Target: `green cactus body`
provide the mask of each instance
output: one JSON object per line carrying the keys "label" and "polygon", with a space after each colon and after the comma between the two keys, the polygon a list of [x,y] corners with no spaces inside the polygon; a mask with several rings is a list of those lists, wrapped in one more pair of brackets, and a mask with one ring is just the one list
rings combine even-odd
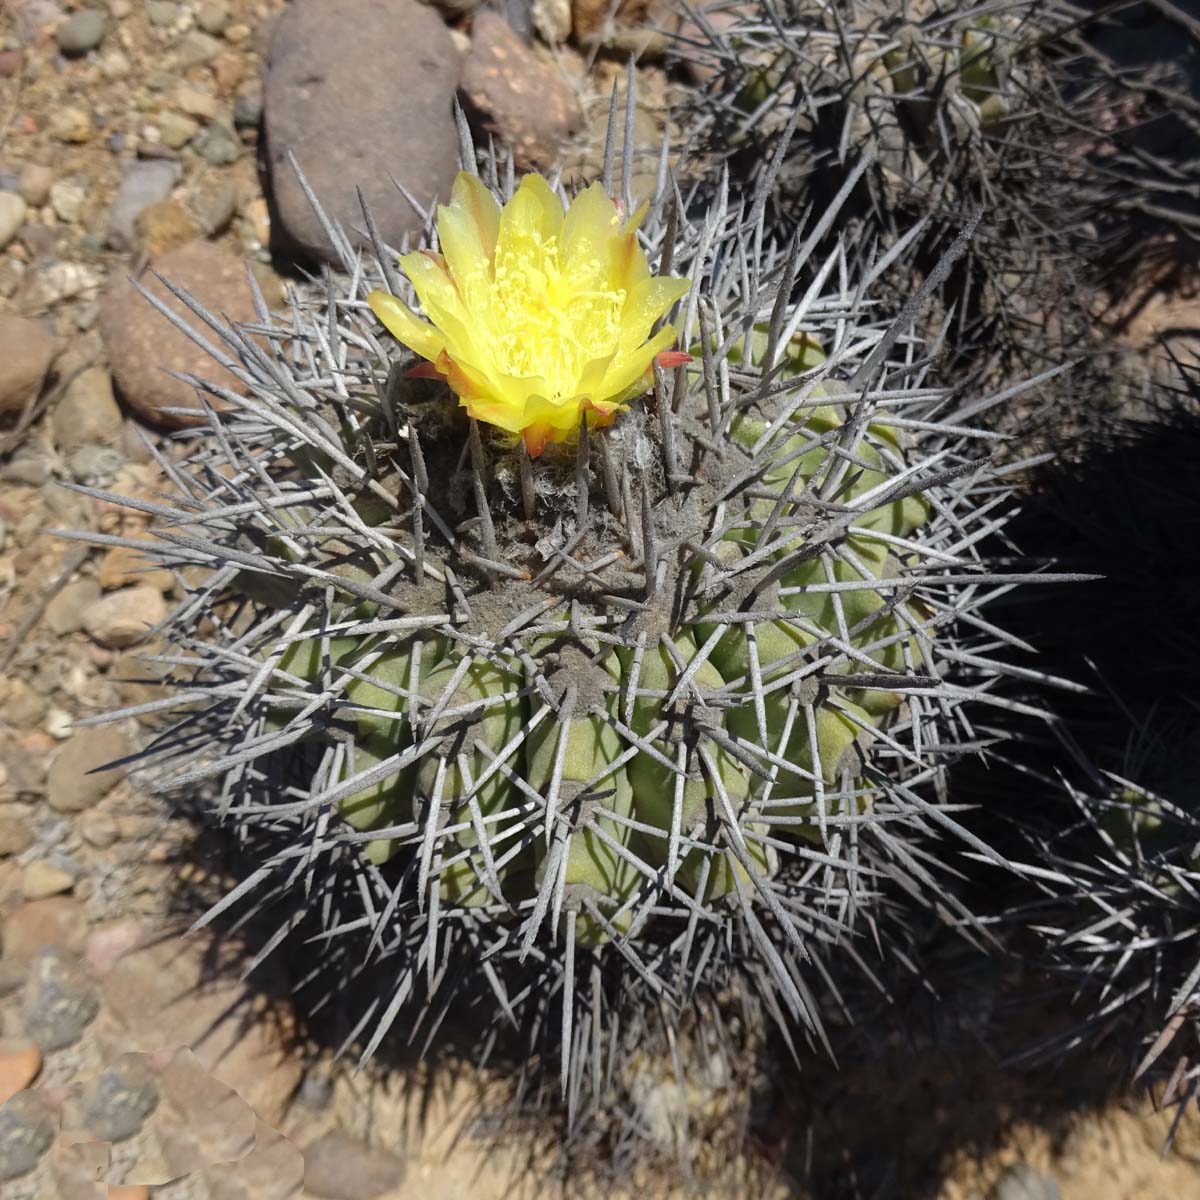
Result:
{"label": "green cactus body", "polygon": [[[474,745],[475,740],[497,749],[509,742],[528,715],[524,700],[511,698],[491,703],[485,703],[515,690],[521,677],[484,660],[474,660],[462,676],[444,708],[450,714],[454,709],[483,702],[487,705],[460,716],[449,715],[438,720],[448,733],[447,744],[419,764],[416,781],[417,796],[432,803],[442,774],[439,805],[448,823],[466,825],[454,835],[456,846],[469,851],[480,844],[475,821],[506,810],[515,798],[515,787],[503,772],[495,771],[478,788],[473,782],[483,777],[490,762]],[[442,898],[461,904],[487,903],[491,892],[480,882],[479,865],[472,854],[444,866],[440,875]],[[460,660],[447,659],[421,680],[421,693],[428,702],[437,703],[460,669]],[[470,778],[464,778],[463,766]]]}
{"label": "green cactus body", "polygon": [[[600,715],[570,717],[564,724],[546,722],[532,731],[526,745],[528,781],[544,795],[550,791],[556,763],[561,758],[556,806],[557,819],[576,829],[569,837],[562,877],[567,889],[584,889],[604,916],[621,935],[629,931],[634,915],[630,907],[621,908],[637,888],[640,877],[633,865],[590,827],[594,825],[620,846],[630,845],[630,827],[606,815],[606,811],[628,819],[633,813],[633,788],[625,765],[605,774],[624,748],[619,735]],[[609,939],[605,927],[583,908],[577,908],[576,939],[582,945],[597,945]],[[550,861],[546,841],[539,841],[535,851],[538,861],[535,883],[542,885]],[[605,663],[607,674],[617,679],[616,662]],[[599,776],[607,776],[585,791],[584,787]]]}
{"label": "green cactus body", "polygon": [[[672,829],[687,837],[702,831],[706,843],[724,846],[716,852],[692,850],[680,856],[676,878],[688,892],[703,901],[714,901],[736,889],[735,878],[747,880],[745,868],[728,844],[729,813],[741,814],[749,794],[748,771],[719,746],[708,748],[706,762],[697,745],[685,746],[684,767],[686,774],[682,779],[660,759],[639,751],[628,770],[633,787],[635,813],[639,820],[663,830],[661,836],[640,835],[649,860],[659,866],[670,862]],[[661,643],[642,656],[637,691],[671,692],[696,654],[695,643],[686,634],[673,638],[674,655]],[[639,694],[633,702],[631,728],[646,739],[662,720],[662,700]],[[726,682],[710,657],[696,669],[689,686],[700,699],[716,697]],[[678,761],[678,749],[670,726],[651,743],[667,761]],[[746,852],[758,875],[770,870],[768,852],[758,843],[748,842]],[[724,727],[722,709],[710,705],[704,719],[716,726]],[[726,831],[723,841],[715,836],[723,827]]]}
{"label": "green cactus body", "polygon": [[[275,858],[253,877],[265,903],[293,899],[302,866],[305,906],[326,936],[315,940],[343,980],[363,980],[361,950],[396,972],[365,1053],[398,1015],[432,1033],[454,1004],[535,1032],[529,1063],[562,1052],[564,1095],[603,1095],[621,1013],[652,994],[661,1014],[722,1004],[749,980],[788,1025],[820,1026],[804,980],[815,957],[840,953],[877,881],[917,861],[905,891],[918,896],[937,860],[928,810],[949,804],[936,783],[954,745],[958,706],[989,689],[940,685],[939,645],[921,626],[979,606],[982,592],[945,577],[984,564],[975,539],[980,508],[994,521],[997,488],[947,473],[944,464],[974,461],[970,428],[939,424],[955,406],[929,382],[911,328],[887,330],[881,306],[860,301],[857,254],[803,261],[806,242],[768,236],[770,196],[740,197],[702,226],[652,203],[640,233],[593,189],[562,227],[566,261],[542,230],[558,220],[553,188],[526,179],[495,232],[483,175],[462,175],[441,215],[444,255],[403,260],[442,289],[467,256],[479,270],[471,286],[439,292],[449,309],[487,300],[500,260],[521,285],[479,321],[481,362],[457,361],[417,289],[364,259],[345,295],[298,302],[295,322],[241,364],[256,401],[232,402],[189,479],[208,480],[232,464],[239,484],[187,495],[171,518],[210,565],[222,620],[200,625],[207,593],[188,597],[171,631],[203,667],[181,685],[180,742],[195,746],[197,713],[213,736],[191,754],[226,803],[219,820],[248,825]],[[407,385],[412,360],[377,327],[377,313],[431,351],[419,385]],[[655,277],[645,250],[657,248],[696,286]],[[795,333],[768,355],[769,325]],[[683,366],[671,346],[702,347]],[[814,271],[837,281],[822,295]],[[978,644],[975,625],[954,646]]]}

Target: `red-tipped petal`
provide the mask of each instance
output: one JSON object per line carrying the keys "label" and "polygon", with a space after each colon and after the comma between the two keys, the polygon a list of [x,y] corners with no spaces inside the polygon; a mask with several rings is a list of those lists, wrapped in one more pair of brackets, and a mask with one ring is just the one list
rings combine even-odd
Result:
{"label": "red-tipped petal", "polygon": [[526,428],[522,434],[525,445],[531,459],[536,459],[543,451],[551,431],[549,426],[545,424],[535,424]]}
{"label": "red-tipped petal", "polygon": [[440,379],[444,377],[435,364],[428,361],[421,361],[405,372],[406,378],[417,379]]}
{"label": "red-tipped petal", "polygon": [[666,370],[677,368],[693,361],[692,356],[685,352],[674,350],[664,350],[657,354],[655,360],[659,366]]}

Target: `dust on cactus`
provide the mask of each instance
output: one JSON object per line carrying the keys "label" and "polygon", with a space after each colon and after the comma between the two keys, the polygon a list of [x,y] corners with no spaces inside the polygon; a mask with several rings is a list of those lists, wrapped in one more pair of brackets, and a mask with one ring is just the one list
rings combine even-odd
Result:
{"label": "dust on cactus", "polygon": [[768,230],[769,180],[744,199],[723,187],[698,221],[688,218],[698,193],[661,170],[656,195],[641,205],[609,176],[569,200],[555,183],[477,162],[464,126],[463,169],[449,203],[428,216],[428,247],[395,259],[363,212],[367,255],[322,216],[346,273],[294,292],[287,315],[234,329],[189,300],[205,343],[245,390],[192,381],[214,409],[183,465],[163,461],[178,498],[139,505],[154,517],[159,561],[206,571],[164,626],[171,696],[124,712],[169,711],[175,720],[149,750],[166,789],[208,789],[212,816],[260,858],[219,906],[277,919],[266,954],[307,921],[317,1001],[339,991],[358,1011],[347,1041],[369,1057],[390,1031],[423,1045],[463,1013],[483,1057],[516,1033],[531,1088],[542,1058],[555,1063],[569,1116],[598,1105],[622,1069],[621,1022],[675,1021],[736,991],[756,996],[787,1035],[820,1041],[829,960],[847,960],[868,974],[896,895],[969,922],[948,881],[966,853],[999,858],[962,826],[946,773],[957,754],[987,749],[972,713],[994,704],[1005,636],[981,612],[991,597],[1039,576],[990,567],[985,545],[1006,520],[1007,479],[992,467],[978,417],[1022,389],[971,399],[938,388],[910,324],[936,279],[890,321],[867,298],[890,259],[871,260],[844,243],[815,255],[839,217],[833,208],[785,243]]}

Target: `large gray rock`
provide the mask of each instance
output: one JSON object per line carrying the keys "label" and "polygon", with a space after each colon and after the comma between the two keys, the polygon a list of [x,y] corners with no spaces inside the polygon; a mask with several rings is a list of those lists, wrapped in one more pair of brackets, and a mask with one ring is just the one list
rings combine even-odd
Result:
{"label": "large gray rock", "polygon": [[[364,224],[354,190],[361,186],[385,240],[393,245],[420,228],[420,220],[391,181],[394,176],[424,207],[447,195],[457,168],[457,144],[451,105],[459,79],[459,54],[438,14],[413,0],[346,0],[333,6],[324,0],[294,0],[280,17],[269,52],[264,95],[264,119],[271,184],[281,230],[304,254],[336,262],[333,252],[286,156],[290,148],[326,211],[348,229]],[[386,69],[369,69],[370,63],[386,63]]]}

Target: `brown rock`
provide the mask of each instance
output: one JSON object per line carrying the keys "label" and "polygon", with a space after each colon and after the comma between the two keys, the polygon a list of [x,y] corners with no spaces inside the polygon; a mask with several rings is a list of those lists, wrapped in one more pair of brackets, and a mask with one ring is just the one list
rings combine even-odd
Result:
{"label": "brown rock", "polygon": [[211,1073],[192,1050],[183,1048],[161,1072],[159,1083],[164,1105],[159,1115],[156,1133],[168,1171],[176,1177],[201,1169],[211,1162],[232,1162],[242,1159],[254,1146],[255,1114],[243,1098]]}
{"label": "brown rock", "polygon": [[1,712],[5,721],[18,729],[28,729],[40,724],[46,715],[47,707],[46,698],[32,688],[24,679],[14,678],[7,681]]}
{"label": "brown rock", "polygon": [[25,865],[22,876],[22,891],[25,898],[31,901],[60,895],[71,891],[74,885],[74,881],[71,875],[50,863],[40,860],[36,860]]}
{"label": "brown rock", "polygon": [[492,12],[483,12],[476,18],[472,31],[472,49],[463,67],[462,87],[471,104],[482,117],[485,127],[512,150],[519,169],[544,169],[556,161],[563,142],[580,126],[582,114],[576,93],[518,37],[505,20]]}
{"label": "brown rock", "polygon": [[[398,246],[405,235],[418,233],[423,222],[396,190],[392,177],[408,188],[423,207],[448,194],[457,168],[457,144],[451,105],[459,77],[459,56],[439,14],[413,0],[339,0],[294,0],[283,9],[271,42],[264,88],[267,155],[277,215],[283,231],[308,256],[335,261],[333,251],[287,157],[290,148],[327,213],[350,231],[364,223],[354,187],[361,187],[385,241]],[[363,70],[382,45],[388,47],[389,62],[387,71]]]}
{"label": "brown rock", "polygon": [[46,204],[49,198],[51,187],[55,180],[54,171],[48,166],[32,163],[28,163],[22,169],[19,180],[19,190],[22,197],[29,205],[39,208]]}
{"label": "brown rock", "polygon": [[0,813],[0,858],[14,857],[24,852],[33,844],[33,834],[27,820],[17,812]]}
{"label": "brown rock", "polygon": [[212,120],[217,115],[218,105],[215,96],[206,89],[185,85],[176,90],[174,99],[175,105],[181,112],[206,122]]}
{"label": "brown rock", "polygon": [[232,95],[244,78],[246,66],[244,56],[234,52],[224,52],[212,64],[212,68],[218,87],[223,95]]}
{"label": "brown rock", "polygon": [[304,1152],[305,1174],[304,1178],[305,1190],[324,1200],[370,1200],[393,1191],[402,1184],[405,1174],[404,1162],[388,1152],[368,1145],[338,1130],[332,1130],[309,1145]]}
{"label": "brown rock", "polygon": [[106,594],[86,615],[84,627],[89,636],[108,649],[124,649],[140,644],[167,615],[167,606],[158,587],[141,585]]}
{"label": "brown rock", "polygon": [[114,397],[111,379],[105,368],[95,366],[84,371],[72,381],[54,411],[52,421],[56,442],[60,450],[69,451],[88,444],[110,444],[118,437],[122,426],[122,415]]}
{"label": "brown rock", "polygon": [[252,1020],[247,989],[236,980],[236,954],[220,952],[211,938],[197,933],[182,939],[166,939],[124,955],[101,984],[105,1005],[114,1022],[105,1034],[105,1053],[152,1052],[166,1047],[191,1046],[202,1065],[226,1086],[235,1090],[257,1115],[273,1126],[279,1126],[303,1072],[297,1057],[288,1053],[282,1037],[267,1019]]}
{"label": "brown rock", "polygon": [[[191,374],[234,390],[240,390],[239,381],[152,308],[123,279],[108,291],[101,303],[100,326],[108,348],[114,378],[123,397],[140,418],[169,429],[206,423],[193,388],[168,374],[169,370]],[[156,270],[209,308],[236,323],[257,320],[243,260],[214,245],[195,241],[164,254],[156,264]],[[153,277],[146,275],[141,284],[193,325],[197,319]],[[192,410],[195,414],[171,412],[166,409]]]}
{"label": "brown rock", "polygon": [[144,939],[144,930],[138,922],[128,919],[119,919],[97,926],[88,937],[84,951],[84,957],[92,973],[98,978],[106,976],[124,956],[138,947]]}
{"label": "brown rock", "polygon": [[66,584],[51,601],[47,607],[44,622],[51,632],[60,636],[76,632],[83,628],[86,613],[100,598],[100,587],[94,579],[84,578]]}
{"label": "brown rock", "polygon": [[131,751],[129,740],[121,730],[109,724],[77,730],[63,746],[51,765],[47,781],[47,802],[57,812],[81,812],[98,803],[124,775],[125,767],[106,769],[110,764],[126,757]]}
{"label": "brown rock", "polygon": [[292,1200],[300,1194],[304,1183],[305,1165],[300,1150],[290,1141],[260,1119],[256,1120],[254,1148],[238,1161],[207,1166],[199,1176],[211,1200]]}
{"label": "brown rock", "polygon": [[[145,551],[122,546],[110,548],[101,560],[98,573],[101,587],[107,591],[134,585],[141,585],[154,587],[164,592],[170,591],[174,583],[174,575],[165,568],[155,566],[153,560],[148,558]],[[154,543],[147,535],[145,539],[148,547]]]}
{"label": "brown rock", "polygon": [[21,413],[27,404],[38,395],[53,358],[54,348],[53,340],[36,322],[9,314],[0,314],[0,394],[0,416]]}
{"label": "brown rock", "polygon": [[60,948],[72,953],[82,950],[87,934],[87,917],[80,903],[65,895],[24,903],[14,910],[4,923],[4,956],[25,963],[31,962],[41,950],[50,947]]}
{"label": "brown rock", "polygon": [[[136,655],[123,655],[113,663],[108,673],[108,679],[118,685],[121,703],[129,706],[145,704],[162,699],[171,693],[157,681],[168,668],[158,664],[142,662]],[[161,719],[161,714],[147,713],[137,717],[144,724],[153,724]],[[144,652],[149,654],[154,647],[147,647]]]}
{"label": "brown rock", "polygon": [[151,205],[141,211],[134,220],[134,235],[133,248],[136,253],[143,253],[155,263],[170,251],[186,245],[197,238],[201,232],[198,225],[187,207],[178,201],[168,199]]}
{"label": "brown rock", "polygon": [[0,1106],[6,1104],[13,1096],[31,1086],[39,1074],[42,1063],[41,1053],[34,1041],[24,1038],[2,1038],[0,1042]]}

